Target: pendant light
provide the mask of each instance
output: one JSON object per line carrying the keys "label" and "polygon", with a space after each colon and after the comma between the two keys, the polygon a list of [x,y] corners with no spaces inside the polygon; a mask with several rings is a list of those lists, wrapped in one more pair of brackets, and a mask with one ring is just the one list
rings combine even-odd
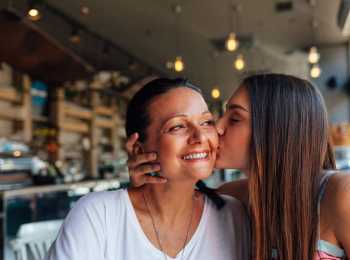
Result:
{"label": "pendant light", "polygon": [[179,18],[182,11],[182,9],[181,5],[178,4],[174,6],[175,22],[176,29],[175,36],[176,53],[177,55],[175,59],[173,67],[174,67],[175,72],[179,73],[183,71],[185,67],[185,64],[183,58],[179,53]]}
{"label": "pendant light", "polygon": [[[238,7],[233,4],[229,7],[229,13],[230,11],[229,18],[229,29],[230,31],[227,37],[225,44],[226,50],[230,52],[233,52],[237,50],[239,46],[239,42],[236,35],[234,25],[236,25],[236,30],[237,32],[238,24],[238,20],[237,9]],[[234,19],[236,20],[234,24]]]}
{"label": "pendant light", "polygon": [[234,62],[234,68],[239,71],[242,71],[245,67],[245,63],[244,56],[241,54],[237,55],[237,56]]}
{"label": "pendant light", "polygon": [[211,91],[211,95],[213,99],[219,99],[221,95],[220,89],[218,83],[217,63],[218,53],[215,51],[214,51],[212,56],[213,60],[214,76],[214,82],[213,87]]}

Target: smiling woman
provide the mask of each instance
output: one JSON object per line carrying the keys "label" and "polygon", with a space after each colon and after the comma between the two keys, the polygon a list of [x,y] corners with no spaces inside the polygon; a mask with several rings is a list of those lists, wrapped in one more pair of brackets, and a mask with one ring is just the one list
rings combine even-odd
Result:
{"label": "smiling woman", "polygon": [[[220,260],[233,259],[249,259],[249,227],[245,211],[241,203],[232,197],[215,195],[226,204],[218,206],[204,194],[193,188],[197,182],[211,175],[215,163],[218,138],[213,119],[199,89],[185,80],[156,79],[145,86],[134,96],[129,105],[127,113],[126,129],[128,137],[137,131],[140,137],[133,151],[135,155],[147,152],[158,153],[158,163],[146,166],[153,172],[161,170],[158,175],[167,180],[160,185],[148,184],[141,187],[113,192],[105,192],[89,195],[78,202],[65,221],[57,239],[50,251],[47,260],[69,259],[73,260],[88,259],[141,259],[178,259],[216,259]],[[212,193],[210,198],[215,198]]]}

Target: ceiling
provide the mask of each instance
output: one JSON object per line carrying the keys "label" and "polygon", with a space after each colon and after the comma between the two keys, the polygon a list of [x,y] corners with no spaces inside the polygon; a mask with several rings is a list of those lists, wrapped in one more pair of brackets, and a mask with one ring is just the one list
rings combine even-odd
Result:
{"label": "ceiling", "polygon": [[[311,45],[314,41],[321,46],[345,43],[346,39],[341,33],[336,24],[336,16],[341,0],[311,0],[316,3],[315,7],[310,6],[309,0],[293,0],[293,10],[280,13],[275,12],[275,3],[280,2],[286,2],[287,0],[184,0],[180,1],[160,0],[98,0],[48,0],[47,2],[69,16],[79,20],[83,24],[102,35],[133,55],[166,75],[173,76],[179,75],[168,70],[165,66],[166,60],[173,60],[177,54],[176,49],[176,43],[178,39],[178,51],[183,56],[185,63],[185,72],[179,76],[188,77],[203,88],[207,95],[214,83],[218,82],[223,91],[224,96],[228,96],[234,85],[243,76],[232,69],[232,62],[236,54],[229,54],[221,51],[217,57],[213,58],[214,49],[211,40],[225,37],[229,31],[229,7],[232,2],[242,7],[238,17],[238,34],[245,35],[253,35],[255,43],[253,48],[241,50],[247,59],[247,71],[262,70],[274,71],[274,60],[288,60],[291,53],[298,53],[297,64],[301,64],[300,59],[306,64],[305,55],[301,58],[302,50]],[[182,8],[177,24],[173,8],[174,4],[180,4]],[[87,5],[92,12],[87,16],[81,16],[80,11],[80,5]],[[313,16],[318,22],[318,26],[313,34],[311,23]],[[64,33],[58,27],[54,34]],[[0,0],[5,5],[8,0]]]}

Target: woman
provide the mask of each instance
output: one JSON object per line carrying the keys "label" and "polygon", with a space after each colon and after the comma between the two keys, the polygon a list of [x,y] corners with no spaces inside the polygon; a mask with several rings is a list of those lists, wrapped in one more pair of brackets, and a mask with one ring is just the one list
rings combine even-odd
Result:
{"label": "woman", "polygon": [[[162,186],[147,184],[140,188],[134,188],[112,192],[93,193],[80,200],[67,217],[59,234],[46,259],[51,260],[59,260],[68,259],[72,260],[121,259],[154,260],[171,259],[183,260],[212,259],[248,259],[249,231],[245,212],[240,202],[227,196],[219,197],[209,194],[215,203],[223,200],[226,204],[219,210],[214,203],[201,193],[194,189],[194,185],[200,180],[208,177],[211,173],[215,162],[218,139],[213,118],[198,88],[183,80],[156,79],[145,86],[132,99],[128,108],[126,122],[126,131],[128,136],[134,132],[138,132],[140,137],[134,148],[136,154],[154,150],[158,155],[161,168],[161,175],[167,178],[167,183]],[[158,166],[151,170],[159,170]]]}
{"label": "woman", "polygon": [[[247,173],[247,180],[225,184],[218,191],[234,196],[244,202],[250,210],[254,239],[253,253],[258,260],[277,259],[289,260],[312,259],[343,259],[350,255],[350,175],[333,171],[323,171],[327,169],[334,169],[334,161],[329,142],[328,124],[326,110],[320,93],[307,81],[290,76],[273,74],[257,75],[246,78],[238,89],[229,100],[225,114],[217,123],[217,129],[220,137],[218,158],[216,164],[216,168],[235,168]],[[137,186],[147,181],[166,183],[166,179],[144,179],[144,170],[139,168],[140,162],[145,166],[148,161],[134,155],[129,165],[133,181]],[[135,135],[128,141],[128,150],[132,151],[132,145],[137,136]]]}

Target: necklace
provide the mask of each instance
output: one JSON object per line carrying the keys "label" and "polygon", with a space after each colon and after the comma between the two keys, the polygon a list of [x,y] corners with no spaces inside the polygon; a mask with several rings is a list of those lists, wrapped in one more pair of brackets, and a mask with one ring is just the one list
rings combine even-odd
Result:
{"label": "necklace", "polygon": [[[167,260],[167,256],[163,249],[160,239],[159,231],[156,226],[155,223],[153,216],[151,213],[150,209],[145,196],[144,192],[142,192],[143,199],[146,206],[147,210],[152,222],[153,229],[156,235],[158,245],[160,249],[164,256],[164,259]],[[186,246],[192,221],[194,209],[194,204],[195,195],[193,195],[192,200],[192,207],[191,214],[187,229],[186,234],[186,235],[182,249],[181,257],[180,259],[182,260],[184,255],[185,250],[185,246]]]}

